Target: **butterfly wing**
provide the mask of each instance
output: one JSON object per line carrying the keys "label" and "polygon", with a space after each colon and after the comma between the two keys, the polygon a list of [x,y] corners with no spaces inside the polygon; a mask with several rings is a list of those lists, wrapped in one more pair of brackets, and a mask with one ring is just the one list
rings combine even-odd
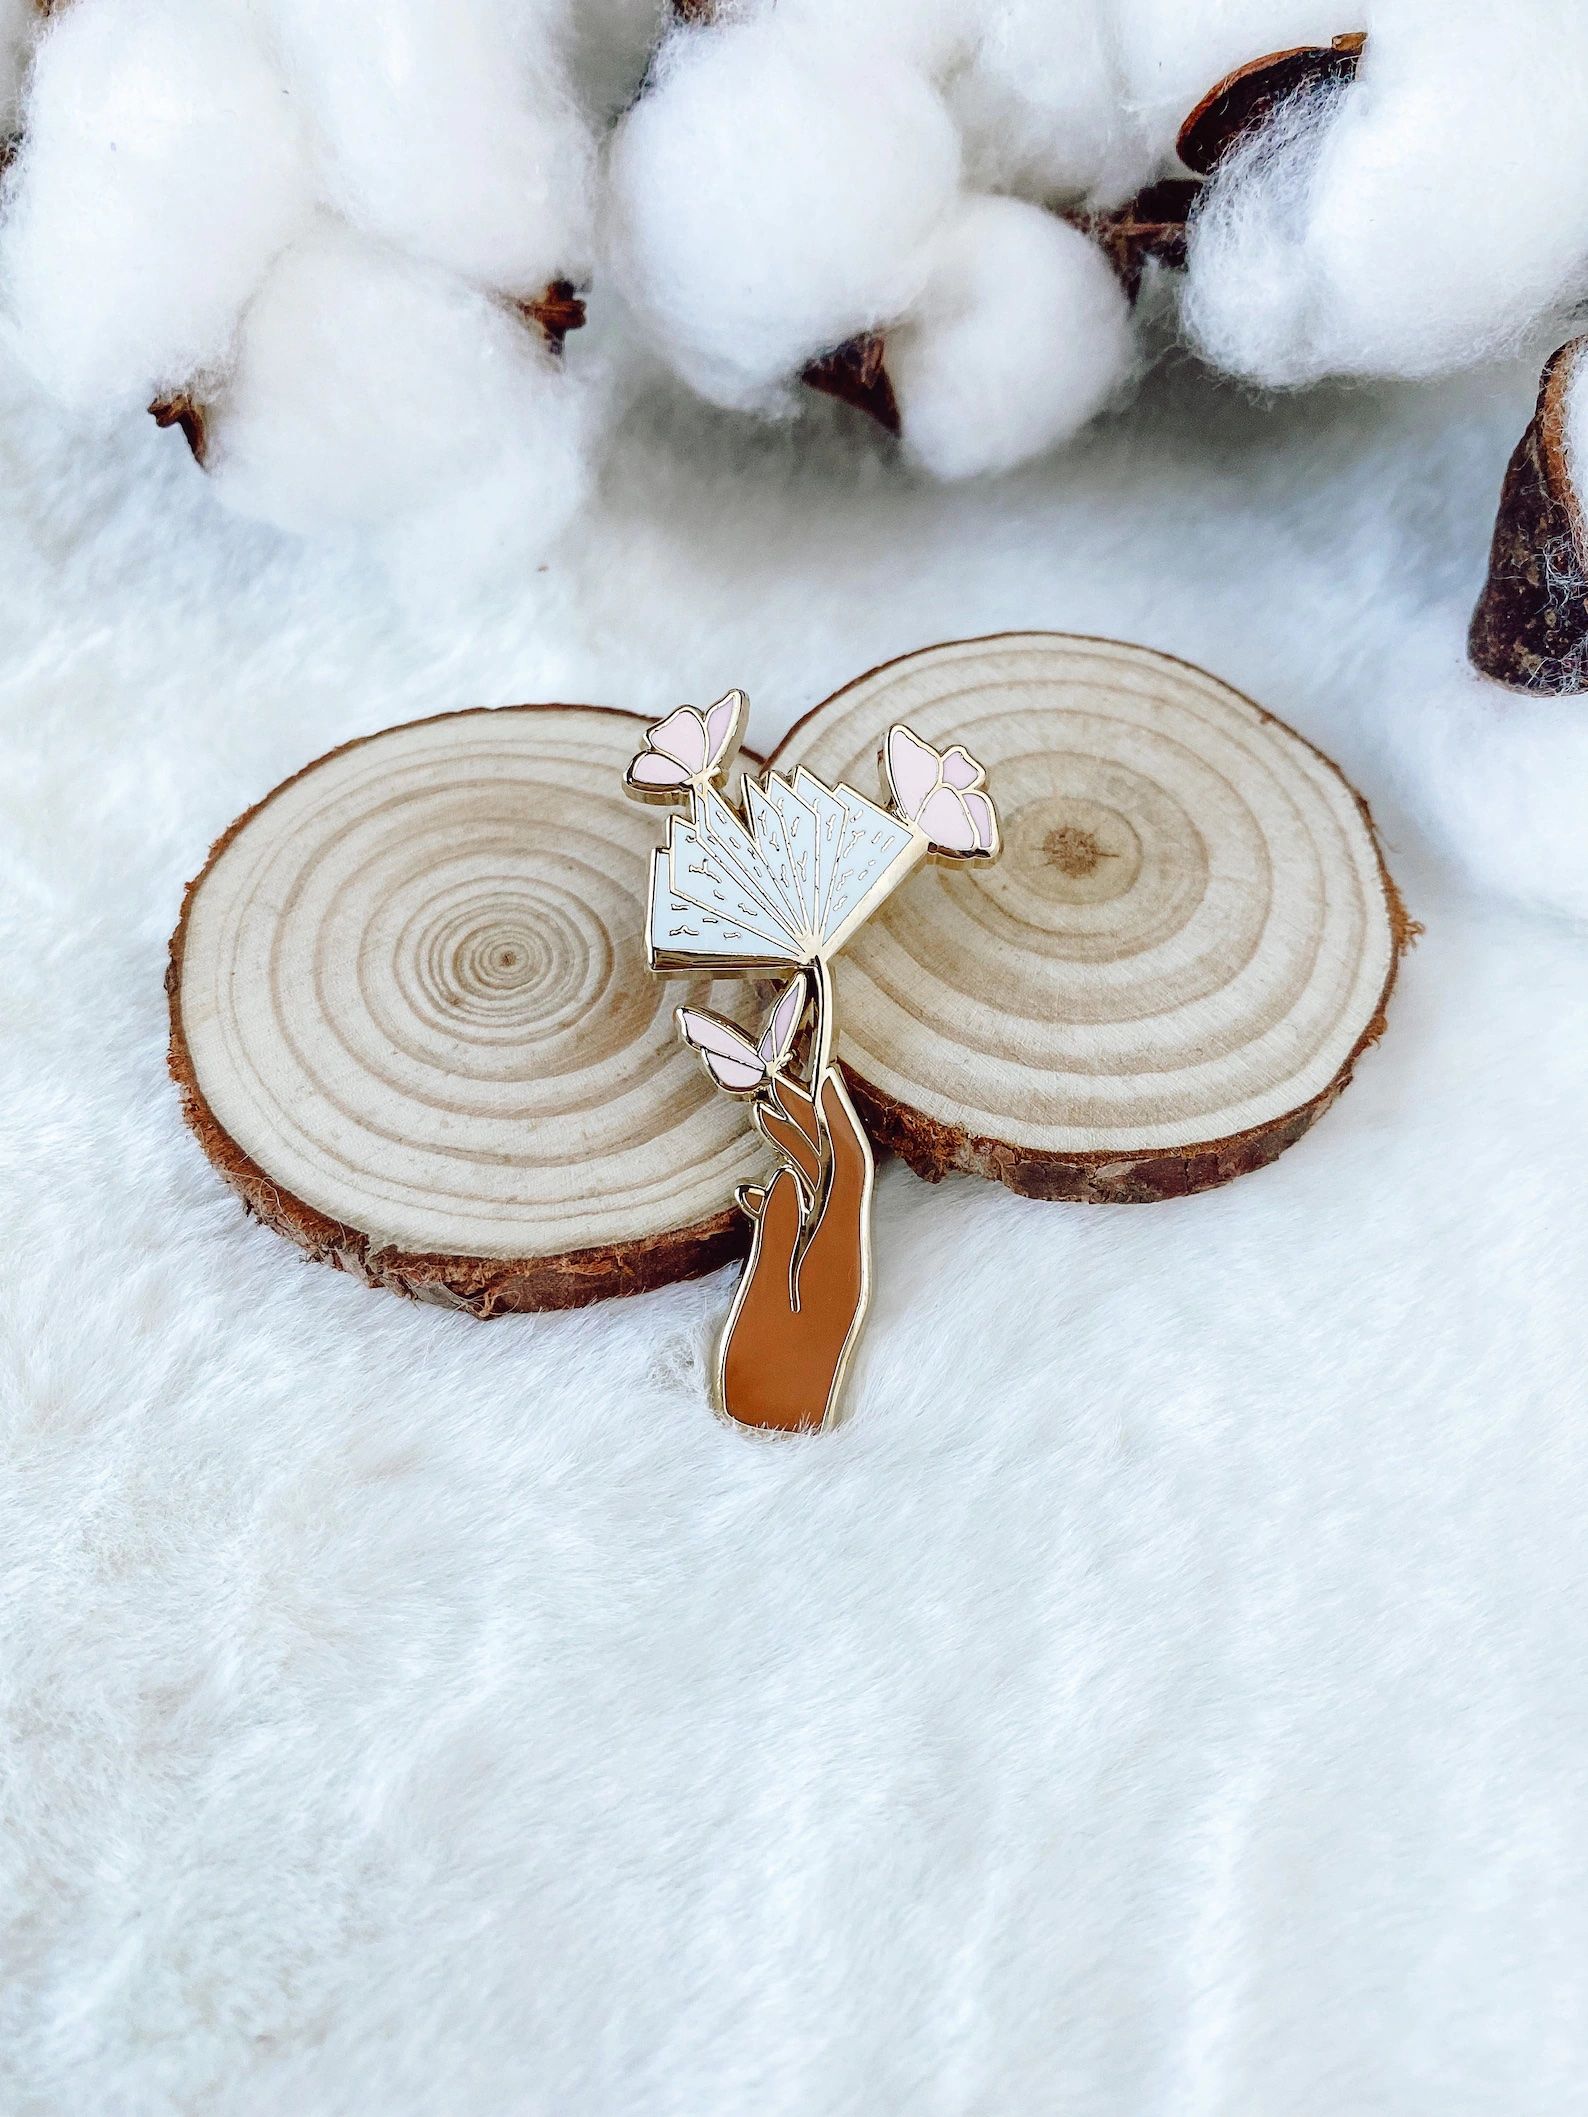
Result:
{"label": "butterfly wing", "polygon": [[972,789],[963,794],[962,799],[975,827],[976,838],[975,851],[990,857],[996,857],[999,850],[999,833],[996,812],[986,793]]}
{"label": "butterfly wing", "polygon": [[757,1045],[757,1053],[769,1072],[779,1072],[788,1059],[805,1009],[806,987],[804,976],[800,974],[788,984],[774,1005]]}
{"label": "butterfly wing", "polygon": [[755,1044],[737,1026],[708,1011],[680,1006],[675,1016],[681,1035],[700,1056],[717,1084],[732,1093],[748,1093],[762,1084],[767,1070]]}
{"label": "butterfly wing", "polygon": [[648,730],[647,739],[650,748],[673,759],[691,776],[705,771],[707,760],[707,733],[703,716],[694,708],[684,704]]}
{"label": "butterfly wing", "polygon": [[967,798],[949,786],[938,786],[927,798],[916,820],[935,850],[964,855],[977,850],[978,828],[967,807]]}
{"label": "butterfly wing", "polygon": [[893,802],[900,814],[911,820],[917,817],[940,778],[941,764],[938,753],[900,722],[889,729],[884,750],[885,775]]}
{"label": "butterfly wing", "polygon": [[706,712],[703,725],[704,747],[704,772],[714,776],[730,761],[742,738],[748,702],[742,690],[732,689]]}
{"label": "butterfly wing", "polygon": [[646,749],[635,755],[627,769],[626,782],[630,787],[646,792],[686,788],[690,783],[689,775],[677,761],[657,751]]}

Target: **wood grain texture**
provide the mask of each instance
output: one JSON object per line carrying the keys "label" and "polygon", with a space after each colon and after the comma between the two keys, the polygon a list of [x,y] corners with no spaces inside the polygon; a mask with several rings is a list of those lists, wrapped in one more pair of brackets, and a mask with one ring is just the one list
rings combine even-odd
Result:
{"label": "wood grain texture", "polygon": [[872,1133],[930,1179],[957,1169],[996,1178],[1028,1196],[1126,1202],[1186,1195],[1262,1165],[1302,1134],[1342,1091],[1361,1052],[1381,1033],[1399,952],[1412,930],[1383,865],[1366,808],[1328,759],[1238,692],[1188,663],[1120,643],[1040,633],[949,643],[881,667],[838,693],[791,730],[772,761],[870,789],[885,728],[900,719],[937,746],[962,740],[985,765],[1003,826],[1004,857],[987,875],[924,869],[865,927],[836,965],[841,1063]]}
{"label": "wood grain texture", "polygon": [[644,964],[646,882],[657,817],[624,797],[621,777],[646,725],[637,716],[585,706],[544,705],[458,713],[389,730],[330,753],[282,785],[226,832],[187,894],[170,956],[171,1068],[199,1143],[256,1214],[313,1254],[383,1286],[485,1315],[504,1309],[568,1307],[696,1274],[745,1251],[747,1226],[732,1202],[735,1183],[760,1173],[765,1151],[675,1035],[671,1012],[679,1002],[726,1008],[742,997],[742,981],[655,977]]}

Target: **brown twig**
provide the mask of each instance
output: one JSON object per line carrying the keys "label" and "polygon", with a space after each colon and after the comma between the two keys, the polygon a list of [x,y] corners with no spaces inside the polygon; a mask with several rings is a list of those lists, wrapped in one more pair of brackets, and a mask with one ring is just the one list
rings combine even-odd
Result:
{"label": "brown twig", "polygon": [[552,354],[561,357],[568,333],[583,327],[587,319],[586,303],[572,281],[559,279],[552,282],[535,299],[511,302],[511,306],[522,319],[539,330]]}
{"label": "brown twig", "polygon": [[1111,262],[1132,304],[1137,300],[1147,264],[1154,261],[1171,270],[1183,270],[1186,262],[1186,234],[1188,217],[1201,185],[1193,178],[1169,178],[1149,185],[1122,207],[1102,212],[1070,216],[1077,227],[1097,241]]}

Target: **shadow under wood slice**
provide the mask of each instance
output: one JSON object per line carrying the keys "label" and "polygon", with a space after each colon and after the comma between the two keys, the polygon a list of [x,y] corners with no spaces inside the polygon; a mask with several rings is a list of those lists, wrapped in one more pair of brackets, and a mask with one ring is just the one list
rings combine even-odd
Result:
{"label": "shadow under wood slice", "polygon": [[1502,484],[1485,585],[1472,616],[1468,639],[1469,659],[1480,673],[1512,689],[1544,695],[1572,695],[1588,689],[1588,532],[1573,481],[1566,426],[1569,395],[1581,375],[1588,337],[1579,337],[1558,348],[1543,368],[1535,413],[1510,459]]}

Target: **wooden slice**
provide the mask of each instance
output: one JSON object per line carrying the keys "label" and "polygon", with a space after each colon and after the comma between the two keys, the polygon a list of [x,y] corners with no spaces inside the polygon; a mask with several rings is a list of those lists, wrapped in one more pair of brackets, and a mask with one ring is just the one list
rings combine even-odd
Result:
{"label": "wooden slice", "polygon": [[172,1070],[200,1145],[257,1215],[314,1254],[386,1287],[476,1312],[573,1306],[699,1273],[745,1251],[747,1225],[731,1196],[765,1161],[737,1103],[719,1095],[673,1029],[672,1010],[681,1001],[731,1011],[743,1001],[742,981],[654,977],[644,963],[646,880],[659,820],[623,794],[622,775],[646,725],[635,716],[586,706],[546,705],[457,713],[389,730],[330,753],[285,783],[225,832],[186,897],[168,968]]}
{"label": "wooden slice", "polygon": [[1367,809],[1333,764],[1279,721],[1209,674],[1163,654],[1112,642],[1037,632],[940,645],[884,666],[840,691],[793,728],[772,761],[873,791],[881,736],[898,719],[940,748],[961,740],[986,767],[1006,849],[989,873],[924,869],[864,926],[836,966],[840,1058],[869,1128],[928,1179],[956,1170],[990,1176],[1031,1197],[1132,1202],[1188,1195],[1265,1164],[1308,1129],[1347,1084],[1360,1053],[1381,1034],[1399,951],[1412,931],[1382,862]]}

